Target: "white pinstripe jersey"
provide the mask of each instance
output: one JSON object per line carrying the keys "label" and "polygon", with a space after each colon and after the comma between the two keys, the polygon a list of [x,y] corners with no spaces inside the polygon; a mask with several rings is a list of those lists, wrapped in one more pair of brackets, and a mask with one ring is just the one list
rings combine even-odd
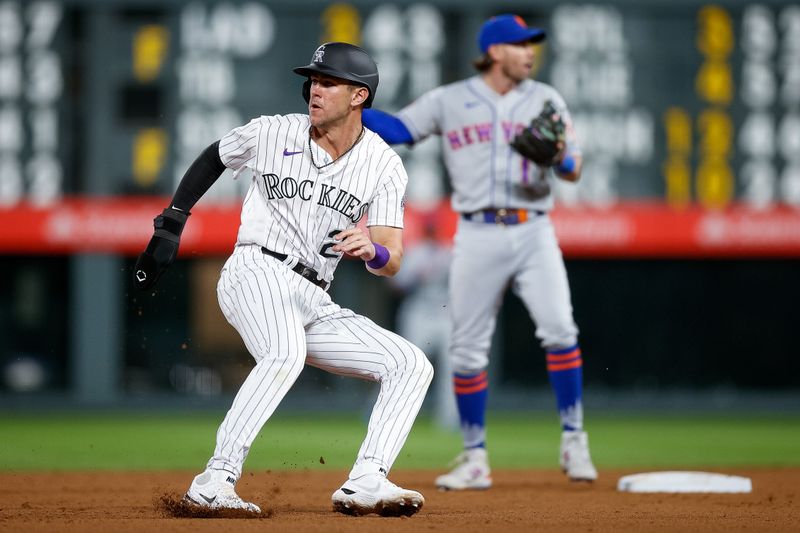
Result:
{"label": "white pinstripe jersey", "polygon": [[323,279],[330,281],[342,254],[330,250],[334,243],[332,235],[354,226],[368,212],[367,226],[403,227],[403,199],[408,178],[399,156],[375,133],[366,129],[362,138],[352,149],[330,165],[317,168],[312,161],[310,150],[317,165],[323,166],[332,158],[310,138],[310,119],[304,114],[260,116],[231,131],[220,140],[219,149],[221,160],[237,176],[247,169],[252,170],[252,181],[243,204],[237,244],[255,244],[292,257],[317,271]]}
{"label": "white pinstripe jersey", "polygon": [[539,167],[521,156],[509,146],[509,141],[539,114],[547,100],[552,100],[567,124],[567,149],[572,154],[579,154],[580,150],[572,125],[571,117],[562,96],[551,85],[527,79],[505,95],[500,95],[488,86],[479,75],[431,90],[397,113],[416,142],[432,134],[441,134],[444,159],[453,187],[452,205],[456,212],[471,212],[488,208],[520,208],[550,211],[553,204],[550,182],[555,177],[549,168]]}

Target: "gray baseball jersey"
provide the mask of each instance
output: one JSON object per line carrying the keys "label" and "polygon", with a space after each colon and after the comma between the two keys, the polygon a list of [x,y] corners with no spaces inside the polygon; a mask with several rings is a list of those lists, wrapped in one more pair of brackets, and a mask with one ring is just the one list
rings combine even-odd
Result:
{"label": "gray baseball jersey", "polygon": [[316,270],[324,280],[330,281],[342,254],[330,250],[334,243],[332,236],[355,225],[368,212],[367,224],[403,228],[403,197],[408,178],[399,156],[376,133],[365,129],[363,137],[353,148],[331,165],[330,156],[309,138],[310,121],[306,114],[260,116],[222,137],[219,146],[220,156],[226,167],[234,169],[234,178],[248,168],[254,175],[243,205],[237,245],[256,244],[297,259],[303,264]]}
{"label": "gray baseball jersey", "polygon": [[570,115],[562,97],[554,88],[544,83],[532,80],[525,80],[507,94],[501,95],[490,88],[479,75],[431,90],[396,114],[407,127],[416,142],[432,134],[441,135],[444,160],[454,189],[452,203],[454,210],[461,212],[472,212],[487,208],[517,208],[546,211],[552,209],[553,201],[549,180],[553,179],[550,169],[538,166],[519,155],[509,145],[509,141],[539,114],[547,100],[552,100],[567,125],[567,148],[570,154],[580,154]]}

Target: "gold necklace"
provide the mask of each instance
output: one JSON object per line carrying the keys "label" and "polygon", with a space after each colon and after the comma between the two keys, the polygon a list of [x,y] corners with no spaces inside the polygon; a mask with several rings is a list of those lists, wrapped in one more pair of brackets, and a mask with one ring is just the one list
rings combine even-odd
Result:
{"label": "gold necklace", "polygon": [[361,131],[356,139],[350,147],[340,155],[337,158],[333,159],[329,162],[322,165],[318,165],[315,160],[313,155],[313,151],[311,141],[311,129],[309,129],[309,136],[308,141],[309,151],[311,158],[312,164],[319,170],[331,165],[340,159],[352,150],[358,143],[362,138],[365,132],[364,126],[362,125]]}

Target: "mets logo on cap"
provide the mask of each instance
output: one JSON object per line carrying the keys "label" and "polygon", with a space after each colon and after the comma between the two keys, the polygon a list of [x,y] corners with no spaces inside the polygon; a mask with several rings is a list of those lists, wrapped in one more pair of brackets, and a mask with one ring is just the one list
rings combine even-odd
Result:
{"label": "mets logo on cap", "polygon": [[323,62],[323,57],[325,53],[325,45],[321,45],[314,53],[313,57],[312,62],[316,63],[320,63]]}
{"label": "mets logo on cap", "polygon": [[478,42],[481,53],[486,53],[491,45],[498,44],[521,43],[526,42],[537,43],[545,40],[546,33],[543,29],[532,27],[528,27],[524,20],[517,15],[511,14],[502,14],[490,18],[484,22],[479,33]]}

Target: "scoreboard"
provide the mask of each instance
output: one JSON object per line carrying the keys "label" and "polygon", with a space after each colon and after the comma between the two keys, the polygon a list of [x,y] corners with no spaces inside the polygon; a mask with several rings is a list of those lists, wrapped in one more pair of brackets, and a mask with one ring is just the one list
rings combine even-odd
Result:
{"label": "scoreboard", "polygon": [[[206,1],[1,0],[0,5],[0,253],[138,252],[151,233],[149,220],[160,210],[195,156],[230,129],[262,114],[304,112],[300,79],[290,68],[307,63],[317,43],[338,39],[363,45],[377,59],[381,78],[375,106],[392,112],[433,87],[471,75],[470,59],[477,55],[476,34],[483,20],[496,12],[489,3],[442,0],[434,2]],[[701,2],[682,0],[504,3],[504,8],[547,30],[549,38],[538,50],[534,76],[557,87],[569,104],[586,159],[580,184],[559,183],[554,221],[566,255],[612,257],[800,256],[800,5],[786,0]],[[435,216],[444,240],[451,236],[455,218],[447,203],[448,188],[437,139],[399,150],[409,172],[407,238],[413,241],[424,222]],[[186,253],[225,253],[231,248],[238,222],[238,206],[249,181],[224,175],[200,203],[186,232]]]}
{"label": "scoreboard", "polygon": [[65,188],[64,167],[70,162],[70,140],[65,130],[69,125],[67,88],[64,81],[65,58],[61,51],[68,36],[63,29],[63,6],[50,2],[24,3],[0,2],[0,206],[7,207],[26,200],[39,205],[52,203],[61,197]]}

